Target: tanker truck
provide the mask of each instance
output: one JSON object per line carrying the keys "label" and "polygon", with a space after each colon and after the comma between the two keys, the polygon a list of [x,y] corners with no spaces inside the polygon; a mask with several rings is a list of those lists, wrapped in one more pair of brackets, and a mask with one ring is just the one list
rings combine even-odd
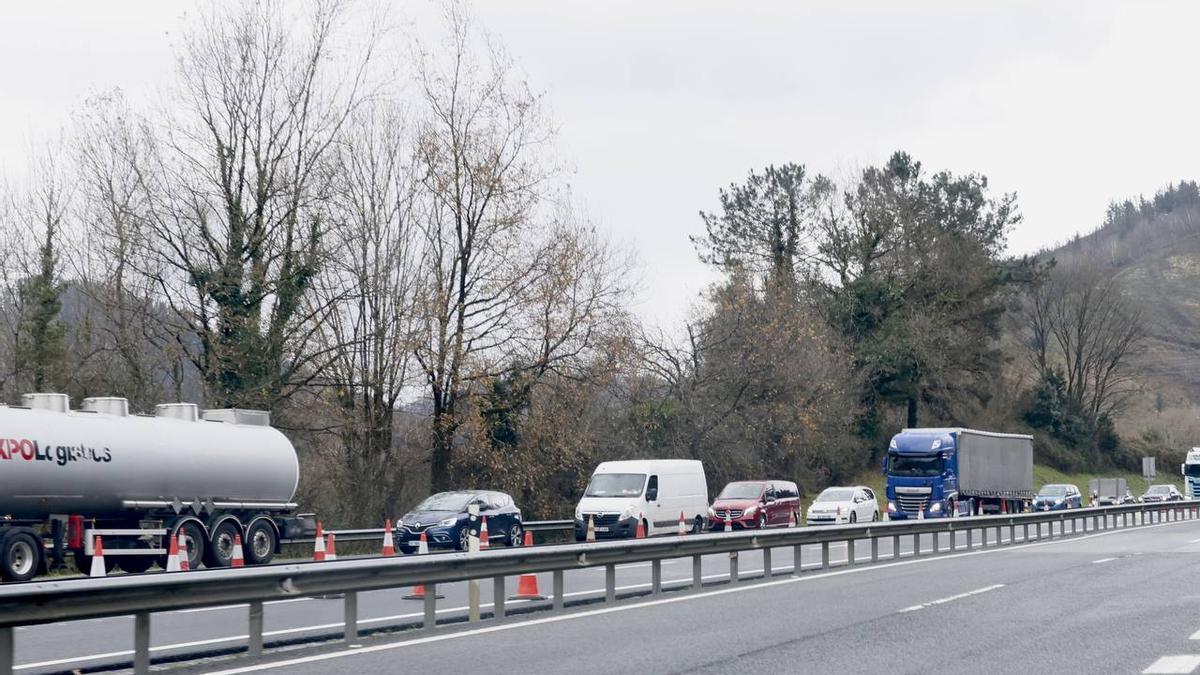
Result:
{"label": "tanker truck", "polygon": [[45,569],[60,568],[71,553],[79,570],[89,569],[97,537],[102,537],[105,566],[135,573],[144,572],[156,562],[165,567],[169,537],[181,537],[186,543],[190,566],[230,566],[236,536],[241,536],[246,564],[266,564],[278,553],[281,540],[305,536],[315,529],[312,517],[296,514],[293,499],[299,476],[296,452],[286,437],[270,425],[269,412],[234,409],[201,410],[192,403],[158,404],[153,415],[131,415],[124,398],[100,397],[83,399],[81,409],[71,410],[65,394],[24,394],[21,406],[0,406],[0,578],[7,581],[26,581]]}

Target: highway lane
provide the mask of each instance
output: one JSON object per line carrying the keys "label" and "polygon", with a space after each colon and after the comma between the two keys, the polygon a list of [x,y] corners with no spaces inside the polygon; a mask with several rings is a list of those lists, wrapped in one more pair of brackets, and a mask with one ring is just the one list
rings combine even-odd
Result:
{"label": "highway lane", "polygon": [[[17,671],[24,673],[57,672],[77,667],[122,662],[130,659],[132,618],[117,618],[18,629]],[[245,645],[245,606],[161,613],[154,616],[152,642],[155,656],[236,647]],[[342,628],[342,602],[338,599],[304,598],[268,604],[265,611],[267,642],[337,634]],[[402,599],[408,588],[360,594],[360,628],[367,629],[418,622],[423,614],[420,601]],[[566,582],[567,602],[603,598],[603,568],[568,571]],[[437,589],[447,597],[439,602],[439,619],[465,617],[466,584],[448,584]],[[622,592],[647,592],[649,588],[649,563],[618,567],[617,584]],[[691,582],[690,558],[664,562],[664,580],[683,587]],[[709,556],[704,559],[703,572],[707,580],[725,580],[729,571],[727,556]],[[739,563],[743,577],[761,574],[762,560],[759,552],[742,553]],[[791,548],[781,548],[774,552],[773,567],[780,571],[791,571]],[[805,569],[819,568],[819,547],[805,547]],[[831,562],[845,562],[846,545],[836,543],[831,549]],[[871,557],[868,542],[860,541],[856,547],[856,560],[867,561]],[[486,601],[492,597],[490,580],[481,582],[481,597]],[[891,556],[891,539],[880,541],[880,557]],[[543,594],[550,592],[549,574],[538,577]],[[900,540],[902,555],[911,554],[911,537]],[[922,549],[927,553],[932,550],[932,536],[922,539]],[[944,551],[949,545],[948,535],[941,536],[938,547]],[[532,604],[550,604],[509,602],[510,611]],[[958,547],[965,546],[965,537],[959,534]],[[515,579],[509,579],[510,592],[515,589]],[[995,531],[988,534],[994,544]],[[485,602],[484,611],[490,610],[490,603]],[[70,642],[61,638],[69,633]]]}
{"label": "highway lane", "polygon": [[769,671],[780,672],[913,672],[980,670],[995,672],[1141,672],[1166,658],[1200,654],[1200,641],[1189,640],[1200,627],[1194,572],[1200,559],[1200,522],[1188,521],[1145,528],[1106,531],[1081,537],[833,570],[694,593],[668,594],[660,599],[634,600],[552,614],[446,629],[433,636],[366,638],[359,649],[301,649],[296,656],[266,664],[213,663],[195,672],[391,673],[401,661],[407,671],[426,672],[453,664],[458,672],[487,672],[493,668],[486,659],[463,658],[463,654],[503,654],[527,673],[691,672]]}

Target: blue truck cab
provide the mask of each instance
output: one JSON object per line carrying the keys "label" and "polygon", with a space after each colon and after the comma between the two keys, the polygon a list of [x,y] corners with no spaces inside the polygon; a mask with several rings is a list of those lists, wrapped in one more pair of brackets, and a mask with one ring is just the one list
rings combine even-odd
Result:
{"label": "blue truck cab", "polygon": [[1011,513],[1025,510],[1032,498],[1032,437],[959,428],[917,428],[903,430],[891,439],[883,467],[886,477],[887,514],[893,519],[948,517],[959,511],[965,514],[988,513]]}

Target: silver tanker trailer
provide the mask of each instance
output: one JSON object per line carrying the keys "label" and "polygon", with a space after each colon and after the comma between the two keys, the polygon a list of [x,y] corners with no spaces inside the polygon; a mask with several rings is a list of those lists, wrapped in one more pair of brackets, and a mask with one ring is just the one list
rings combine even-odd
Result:
{"label": "silver tanker trailer", "polygon": [[299,478],[297,456],[284,434],[270,426],[267,412],[227,409],[201,411],[192,403],[159,404],[154,415],[130,415],[126,399],[107,397],[85,399],[80,410],[71,410],[66,394],[26,394],[20,407],[0,405],[0,578],[23,582],[48,567],[58,567],[71,552],[79,569],[88,570],[95,536],[102,535],[106,565],[140,573],[156,562],[165,563],[168,537],[181,534],[188,544],[190,565],[229,566],[236,534],[242,537],[246,564],[265,564],[278,552],[281,539],[305,536],[314,530],[312,519],[294,513],[297,505],[292,502]]}

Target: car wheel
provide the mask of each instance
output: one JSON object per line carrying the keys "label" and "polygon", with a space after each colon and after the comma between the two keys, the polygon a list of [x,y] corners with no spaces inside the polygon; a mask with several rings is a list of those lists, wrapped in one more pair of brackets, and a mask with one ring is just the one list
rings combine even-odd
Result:
{"label": "car wheel", "polygon": [[513,524],[509,530],[507,535],[506,542],[507,546],[512,547],[523,545],[523,532],[520,524]]}
{"label": "car wheel", "polygon": [[857,519],[856,517],[856,513],[852,510],[850,513],[849,519],[849,523],[852,524],[856,523]]}
{"label": "car wheel", "polygon": [[703,528],[703,524],[700,517],[696,517],[693,521],[693,524],[691,530],[691,534],[700,534]]}
{"label": "car wheel", "polygon": [[879,515],[877,510],[873,510],[871,516],[871,522],[877,522],[879,518]]}
{"label": "car wheel", "polygon": [[767,525],[766,514],[760,513],[757,519],[756,524],[757,529],[765,529]]}
{"label": "car wheel", "polygon": [[469,551],[469,549],[471,534],[469,526],[464,525],[459,528],[459,531],[457,545],[458,550],[463,551]]}

